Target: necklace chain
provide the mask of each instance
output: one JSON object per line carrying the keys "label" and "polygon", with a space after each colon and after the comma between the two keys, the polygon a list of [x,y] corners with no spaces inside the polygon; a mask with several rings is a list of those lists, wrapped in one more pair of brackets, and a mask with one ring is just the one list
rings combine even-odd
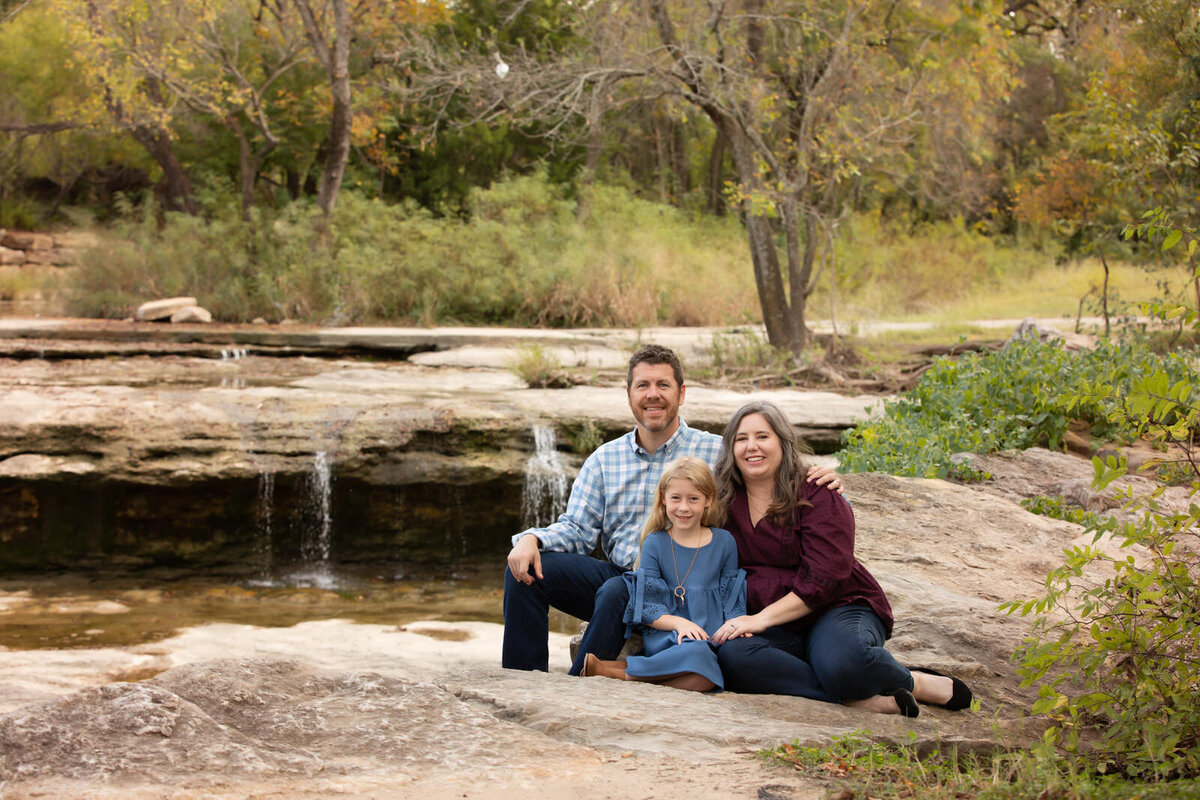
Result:
{"label": "necklace chain", "polygon": [[751,495],[747,489],[747,502],[748,508],[753,516],[756,509],[760,511],[760,516],[765,516],[767,511],[770,507],[773,498],[769,494],[765,499]]}
{"label": "necklace chain", "polygon": [[691,562],[682,579],[679,576],[675,553],[675,542],[673,538],[671,540],[671,551],[673,567],[677,581],[673,593],[678,599],[682,603],[686,602],[686,590],[683,585],[687,578],[697,558],[700,547],[695,548],[693,554]]}

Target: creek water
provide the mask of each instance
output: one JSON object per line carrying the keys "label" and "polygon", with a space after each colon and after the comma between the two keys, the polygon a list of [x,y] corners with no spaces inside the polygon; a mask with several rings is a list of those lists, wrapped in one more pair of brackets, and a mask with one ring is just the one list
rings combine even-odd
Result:
{"label": "creek water", "polygon": [[[18,649],[129,646],[162,639],[183,628],[216,621],[278,627],[327,618],[401,625],[417,619],[500,622],[507,537],[523,527],[546,525],[564,510],[570,482],[551,425],[533,426],[525,446],[532,445],[523,471],[496,485],[462,486],[446,481],[397,486],[370,484],[340,474],[337,465],[351,456],[339,440],[341,406],[331,406],[328,435],[304,443],[313,448],[281,471],[259,454],[253,410],[230,401],[218,407],[226,415],[246,414],[246,458],[261,469],[257,477],[201,479],[178,485],[144,485],[132,482],[36,479],[0,481],[0,498],[14,503],[0,519],[0,538],[6,542],[0,568],[0,648]],[[284,387],[335,368],[373,366],[370,361],[261,357],[238,347],[199,356],[186,352],[120,356],[121,369],[95,357],[4,360],[5,380],[30,391],[63,387],[135,387],[186,401],[196,388]],[[578,621],[554,613],[550,629],[572,633]],[[497,530],[478,531],[476,507],[485,509]]]}
{"label": "creek water", "polygon": [[[403,625],[418,620],[502,622],[502,562],[426,570],[403,578],[386,578],[363,570],[353,572],[337,568],[329,577],[339,585],[334,589],[269,583],[258,581],[236,583],[203,577],[169,580],[140,577],[99,577],[75,574],[0,577],[0,650],[49,649],[134,646],[167,638],[184,628],[220,621],[264,627],[286,627],[310,620],[345,619],[360,623]],[[551,612],[550,630],[573,634],[579,621],[558,612]]]}

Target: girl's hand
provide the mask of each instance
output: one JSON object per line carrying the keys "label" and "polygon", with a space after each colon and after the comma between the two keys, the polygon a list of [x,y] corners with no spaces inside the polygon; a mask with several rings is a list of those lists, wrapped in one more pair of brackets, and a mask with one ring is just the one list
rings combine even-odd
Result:
{"label": "girl's hand", "polygon": [[682,619],[676,625],[674,629],[677,634],[677,644],[682,642],[684,639],[705,640],[709,639],[707,632],[693,621],[680,618]]}
{"label": "girl's hand", "polygon": [[762,620],[758,614],[740,616],[726,621],[716,632],[712,638],[713,642],[718,645],[734,638],[750,637],[764,630],[767,626]]}

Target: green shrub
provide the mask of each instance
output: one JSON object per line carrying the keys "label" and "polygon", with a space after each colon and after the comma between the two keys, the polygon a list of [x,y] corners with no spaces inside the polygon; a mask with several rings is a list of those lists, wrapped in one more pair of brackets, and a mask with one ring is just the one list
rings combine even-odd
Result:
{"label": "green shrub", "polygon": [[567,388],[575,384],[562,365],[550,350],[537,344],[519,346],[508,367],[530,388]]}
{"label": "green shrub", "polygon": [[1195,375],[1192,365],[1181,355],[1158,356],[1140,341],[1101,342],[1094,350],[1073,352],[1051,343],[1020,341],[994,352],[938,359],[910,393],[884,403],[882,418],[860,424],[844,434],[840,462],[847,471],[873,471],[910,476],[972,479],[982,477],[952,457],[961,452],[985,453],[1036,446],[1059,448],[1072,419],[1089,422],[1094,436],[1110,440],[1127,440],[1141,433],[1137,418],[1121,415],[1116,396],[1087,390],[1102,385],[1128,389],[1132,382],[1159,369],[1176,378]]}
{"label": "green shrub", "polygon": [[571,437],[571,448],[574,453],[583,456],[589,455],[604,442],[603,431],[594,420],[588,419],[582,422],[577,431]]}
{"label": "green shrub", "polygon": [[[1019,671],[1027,685],[1038,684],[1039,698],[1033,711],[1048,715],[1055,723],[1046,736],[1097,769],[1159,779],[1177,776],[1200,776],[1200,507],[1194,501],[1184,510],[1173,510],[1162,502],[1162,487],[1139,497],[1125,490],[1126,508],[1136,516],[1133,523],[1118,526],[1108,518],[1084,515],[1081,520],[1093,536],[1091,544],[1068,548],[1065,563],[1048,574],[1044,597],[1002,605],[1010,613],[1035,616],[1034,634],[1018,653]],[[1105,400],[1109,423],[1126,425],[1179,448],[1175,466],[1186,466],[1192,477],[1192,497],[1200,490],[1200,466],[1196,459],[1195,432],[1200,425],[1200,381],[1190,374],[1180,379],[1161,368],[1121,384],[1100,379],[1066,400],[1074,408]],[[1096,488],[1102,489],[1127,471],[1123,461],[1094,459]],[[1099,546],[1106,535],[1120,548]]]}
{"label": "green shrub", "polygon": [[10,229],[33,230],[39,226],[44,216],[44,211],[36,201],[22,196],[11,196],[0,200],[0,229]]}

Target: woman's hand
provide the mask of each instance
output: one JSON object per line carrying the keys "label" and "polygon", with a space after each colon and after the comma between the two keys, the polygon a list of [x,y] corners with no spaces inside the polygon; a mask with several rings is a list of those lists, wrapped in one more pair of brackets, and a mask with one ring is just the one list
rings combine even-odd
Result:
{"label": "woman's hand", "polygon": [[740,616],[726,621],[716,632],[712,638],[713,642],[718,645],[734,638],[751,637],[756,633],[760,633],[768,627],[762,619],[760,614]]}

